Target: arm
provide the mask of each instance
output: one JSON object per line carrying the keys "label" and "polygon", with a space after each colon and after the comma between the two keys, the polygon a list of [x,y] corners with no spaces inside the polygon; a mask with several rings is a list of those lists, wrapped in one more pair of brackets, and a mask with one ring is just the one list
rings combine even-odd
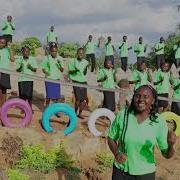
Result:
{"label": "arm", "polygon": [[9,48],[10,57],[10,61],[13,62],[15,61],[14,54],[14,52],[10,49]]}
{"label": "arm", "polygon": [[36,72],[37,68],[35,68],[30,64],[29,63],[27,67],[31,70],[31,71]]}
{"label": "arm", "polygon": [[124,41],[121,45],[120,47],[119,45],[119,49],[121,49],[123,47],[124,43]]}
{"label": "arm", "polygon": [[168,159],[172,157],[173,157],[174,153],[175,155],[174,145],[176,141],[176,137],[175,133],[171,131],[172,132],[168,131],[168,138],[167,136],[168,147],[167,151],[163,151],[162,154],[166,159]]}
{"label": "arm", "polygon": [[2,30],[6,30],[8,27],[7,23],[4,22]]}
{"label": "arm", "polygon": [[21,72],[23,70],[24,64],[21,62],[20,66],[17,68],[16,69],[17,72]]}
{"label": "arm", "polygon": [[132,49],[132,46],[128,48],[128,51]]}
{"label": "arm", "polygon": [[15,28],[11,22],[10,25],[13,31],[14,29],[15,31]]}

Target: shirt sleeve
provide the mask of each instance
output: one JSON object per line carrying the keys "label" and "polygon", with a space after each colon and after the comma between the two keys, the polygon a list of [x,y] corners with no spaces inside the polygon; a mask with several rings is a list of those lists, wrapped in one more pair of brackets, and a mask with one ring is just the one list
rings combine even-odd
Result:
{"label": "shirt sleeve", "polygon": [[108,132],[108,137],[109,137],[114,140],[117,141],[119,139],[120,129],[120,124],[119,124],[121,117],[121,113],[123,112],[119,112],[116,117],[109,129]]}
{"label": "shirt sleeve", "polygon": [[164,119],[160,119],[159,122],[159,127],[157,133],[157,138],[156,136],[158,147],[159,145],[159,148],[161,151],[162,152],[167,150],[168,148],[167,137],[168,133],[168,129],[166,121]]}
{"label": "shirt sleeve", "polygon": [[21,57],[17,56],[19,57],[16,57],[15,61],[16,69],[17,70],[20,68],[22,61]]}
{"label": "shirt sleeve", "polygon": [[135,71],[133,71],[132,75],[131,73],[130,81],[134,81],[139,80],[138,75],[139,74]]}
{"label": "shirt sleeve", "polygon": [[49,69],[48,62],[47,58],[45,58],[42,63],[41,65],[42,69],[43,69],[49,72]]}
{"label": "shirt sleeve", "polygon": [[30,63],[33,68],[37,69],[38,67],[38,66],[37,62],[35,58],[32,58],[31,62]]}
{"label": "shirt sleeve", "polygon": [[97,80],[99,80],[105,77],[105,76],[102,69],[101,68],[98,72],[97,76]]}

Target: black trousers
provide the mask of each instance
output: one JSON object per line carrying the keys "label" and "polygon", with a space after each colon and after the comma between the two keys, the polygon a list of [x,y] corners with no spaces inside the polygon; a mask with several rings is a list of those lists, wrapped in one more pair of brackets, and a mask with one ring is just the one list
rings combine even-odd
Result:
{"label": "black trousers", "polygon": [[121,60],[121,68],[126,72],[127,71],[127,67],[128,57],[122,57]]}
{"label": "black trousers", "polygon": [[115,111],[115,105],[116,107],[115,102],[115,93],[113,92],[107,91],[103,91],[104,97],[103,104],[103,108],[106,108],[112,111]]}
{"label": "black trousers", "polygon": [[162,55],[157,55],[156,58],[156,67],[158,70],[165,61],[165,59],[164,54],[160,54]]}
{"label": "black trousers", "polygon": [[131,175],[127,173],[125,173],[119,169],[114,166],[113,165],[113,169],[112,180],[155,180],[155,172],[153,173],[141,175]]}
{"label": "black trousers", "polygon": [[94,71],[96,67],[96,65],[95,54],[86,54],[86,58],[89,62],[90,64],[91,62],[91,72],[95,72]]}

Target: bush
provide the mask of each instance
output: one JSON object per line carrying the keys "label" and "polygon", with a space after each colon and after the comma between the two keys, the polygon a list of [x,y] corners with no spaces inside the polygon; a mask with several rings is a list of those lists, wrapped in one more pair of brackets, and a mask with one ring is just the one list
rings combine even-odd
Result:
{"label": "bush", "polygon": [[21,46],[25,46],[29,47],[31,51],[31,55],[33,55],[34,57],[35,53],[35,49],[41,47],[42,46],[40,40],[38,38],[34,37],[28,37],[30,38],[25,38],[23,42],[22,41]]}
{"label": "bush", "polygon": [[22,174],[19,170],[13,169],[9,169],[7,172],[8,180],[29,180],[29,176]]}
{"label": "bush", "polygon": [[96,154],[96,162],[98,163],[97,170],[101,173],[102,173],[106,172],[108,168],[112,168],[114,159],[112,154],[111,154],[107,152],[103,152]]}
{"label": "bush", "polygon": [[73,166],[74,160],[73,160],[71,155],[67,154],[66,150],[65,149],[64,143],[59,143],[61,144],[57,147],[47,152],[44,151],[42,147],[38,146],[25,146],[22,150],[22,156],[20,160],[21,161],[18,161],[15,167],[17,168],[24,169],[30,169],[39,171],[45,173],[47,173],[59,167],[65,168],[70,170],[74,170]]}
{"label": "bush", "polygon": [[59,55],[65,58],[74,58],[76,57],[77,49],[80,47],[78,43],[68,42],[70,43],[61,43],[58,48]]}

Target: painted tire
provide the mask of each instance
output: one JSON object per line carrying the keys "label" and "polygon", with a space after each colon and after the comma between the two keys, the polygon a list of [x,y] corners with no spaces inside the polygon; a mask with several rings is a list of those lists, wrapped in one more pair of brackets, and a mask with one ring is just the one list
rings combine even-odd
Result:
{"label": "painted tire", "polygon": [[165,112],[161,114],[161,117],[166,120],[172,121],[173,119],[176,123],[176,127],[175,134],[178,136],[180,136],[180,116],[179,116],[176,114],[172,112]]}
{"label": "painted tire", "polygon": [[[7,100],[3,105],[1,109],[1,118],[3,125],[7,126],[5,127],[14,128],[20,128],[24,127],[31,122],[32,118],[32,110],[30,106],[27,102],[23,100],[18,98],[14,98],[14,99]],[[10,108],[14,108],[17,107],[19,108],[25,112],[25,117],[18,123],[20,124],[12,124],[10,120],[7,115],[8,113],[8,109]]]}
{"label": "painted tire", "polygon": [[95,136],[101,136],[102,134],[102,132],[98,131],[95,126],[95,123],[98,117],[99,118],[101,116],[103,116],[108,117],[112,125],[112,121],[113,122],[115,118],[115,114],[110,110],[105,108],[100,108],[98,109],[97,109],[91,113],[91,114],[88,121],[88,127],[90,132]]}
{"label": "painted tire", "polygon": [[45,131],[49,133],[54,132],[54,130],[50,124],[50,119],[54,114],[59,113],[63,113],[68,116],[69,116],[70,121],[69,126],[62,132],[66,135],[70,134],[74,131],[77,126],[77,116],[74,109],[70,106],[68,104],[62,103],[53,103],[55,104],[50,104],[45,110],[42,115],[42,127],[43,127]]}

